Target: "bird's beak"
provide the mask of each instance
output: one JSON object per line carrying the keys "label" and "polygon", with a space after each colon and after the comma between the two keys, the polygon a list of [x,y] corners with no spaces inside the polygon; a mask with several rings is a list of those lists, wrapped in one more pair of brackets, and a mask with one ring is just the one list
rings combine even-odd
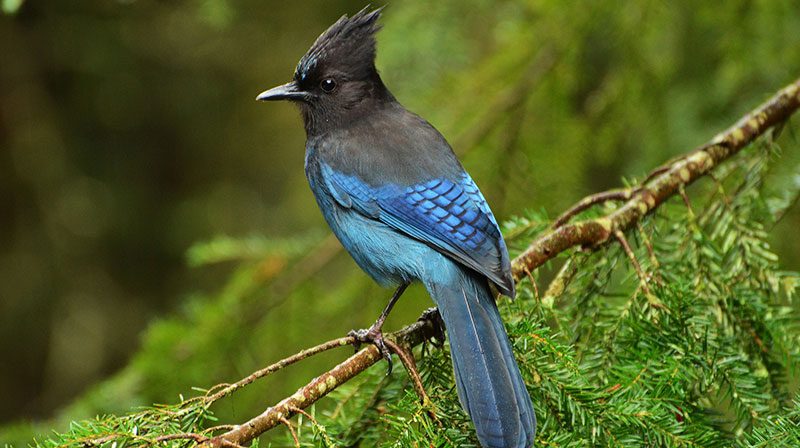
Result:
{"label": "bird's beak", "polygon": [[301,90],[296,82],[294,81],[272,88],[261,93],[256,98],[257,101],[268,101],[289,100],[293,101],[302,100],[306,97],[306,93]]}

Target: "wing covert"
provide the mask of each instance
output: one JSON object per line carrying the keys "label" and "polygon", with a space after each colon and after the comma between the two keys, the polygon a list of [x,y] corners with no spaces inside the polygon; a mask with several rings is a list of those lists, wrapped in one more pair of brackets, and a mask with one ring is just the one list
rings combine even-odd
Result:
{"label": "wing covert", "polygon": [[441,178],[433,179],[407,186],[390,184],[377,187],[369,186],[355,176],[345,175],[324,165],[322,173],[339,205],[353,208],[368,216],[378,219],[393,228],[428,244],[487,277],[505,294],[513,296],[514,288],[507,251],[497,224],[484,198],[471,178],[465,172],[459,180]]}

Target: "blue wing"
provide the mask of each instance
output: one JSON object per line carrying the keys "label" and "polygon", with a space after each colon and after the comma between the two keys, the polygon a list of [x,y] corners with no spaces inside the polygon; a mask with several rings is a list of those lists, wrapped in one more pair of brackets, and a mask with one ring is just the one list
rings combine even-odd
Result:
{"label": "blue wing", "polygon": [[507,251],[496,221],[479,189],[467,173],[462,173],[461,179],[453,180],[443,178],[433,179],[408,186],[390,184],[377,187],[370,186],[357,177],[338,172],[322,163],[322,176],[336,201],[343,207],[355,209],[365,215],[381,221],[395,229],[432,246],[485,276],[498,286],[500,291],[513,297],[514,288]]}

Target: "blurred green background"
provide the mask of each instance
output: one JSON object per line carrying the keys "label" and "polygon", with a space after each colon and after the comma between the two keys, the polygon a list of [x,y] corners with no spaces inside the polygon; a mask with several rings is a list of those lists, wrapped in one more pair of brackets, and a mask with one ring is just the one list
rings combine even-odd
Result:
{"label": "blurred green background", "polygon": [[[296,63],[320,32],[344,13],[353,13],[365,5],[357,1],[271,2],[249,0],[143,1],[0,1],[0,273],[0,423],[23,437],[39,430],[14,422],[85,417],[142,404],[170,401],[194,387],[232,380],[287,353],[373,322],[389,293],[371,284],[330,237],[302,175],[304,135],[298,112],[289,104],[257,104],[255,94],[290,78]],[[378,65],[386,83],[401,102],[429,120],[449,139],[501,220],[527,209],[543,209],[553,217],[583,196],[634,179],[669,158],[700,145],[800,74],[800,11],[795,0],[561,2],[525,0],[444,0],[435,2],[393,2],[387,6],[378,40]],[[339,357],[316,359],[254,392],[250,399],[220,411],[242,419],[264,403],[284,395]],[[775,248],[788,269],[800,270],[800,213],[794,207],[772,232]],[[396,326],[415,318],[430,302],[417,287],[389,323]],[[799,154],[783,154],[782,185],[800,185]]]}

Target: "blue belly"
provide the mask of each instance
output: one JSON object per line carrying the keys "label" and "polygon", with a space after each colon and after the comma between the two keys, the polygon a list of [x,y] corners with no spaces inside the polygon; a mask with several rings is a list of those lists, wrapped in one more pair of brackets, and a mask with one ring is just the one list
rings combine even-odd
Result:
{"label": "blue belly", "polygon": [[455,274],[458,268],[455,262],[426,244],[392,228],[377,219],[365,215],[351,207],[343,207],[329,187],[322,179],[317,161],[312,157],[313,151],[308,151],[306,162],[306,172],[312,191],[325,219],[334,233],[359,266],[377,282],[386,287],[419,280],[427,285],[431,282],[441,281]]}
{"label": "blue belly", "polygon": [[[430,269],[425,269],[432,261],[445,258],[439,253],[423,243],[401,234],[381,222],[365,217],[356,211],[343,208],[326,198],[317,198],[326,220],[334,233],[359,266],[381,285],[390,286],[417,280],[424,280],[430,276]],[[322,202],[327,202],[324,207]]]}

